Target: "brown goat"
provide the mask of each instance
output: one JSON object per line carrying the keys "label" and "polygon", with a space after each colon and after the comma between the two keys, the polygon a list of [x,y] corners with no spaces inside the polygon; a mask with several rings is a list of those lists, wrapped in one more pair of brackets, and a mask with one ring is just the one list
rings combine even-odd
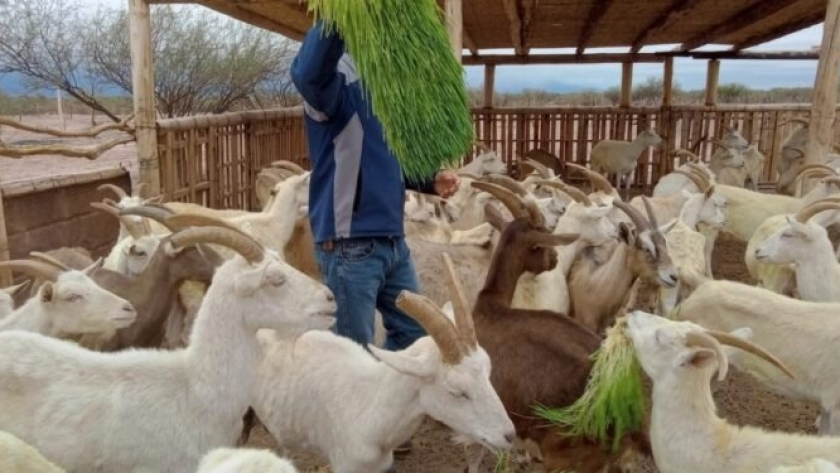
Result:
{"label": "brown goat", "polygon": [[[164,338],[166,321],[176,299],[178,289],[185,280],[193,280],[210,284],[217,266],[224,261],[216,252],[206,246],[185,248],[177,252],[172,252],[169,248],[168,241],[171,235],[162,239],[142,273],[134,277],[101,268],[95,271],[91,276],[97,284],[115,294],[126,299],[134,306],[138,314],[135,323],[117,331],[116,336],[105,342],[82,340],[82,344],[93,346],[104,351],[115,351],[131,347],[142,348],[155,348],[160,346]],[[138,209],[123,211],[127,214],[149,215]],[[73,261],[59,261],[67,267],[75,269]],[[175,232],[181,228],[171,228]]]}
{"label": "brown goat", "polygon": [[611,255],[605,260],[591,250],[582,252],[578,255],[569,272],[569,285],[571,316],[596,333],[603,333],[612,323],[627,299],[634,282],[639,278],[644,283],[673,287],[678,281],[676,272],[667,249],[667,244],[664,236],[660,231],[649,203],[645,198],[644,202],[650,220],[646,219],[633,207],[623,202],[617,201],[613,204],[626,213],[635,226],[634,230],[623,224],[619,225],[622,243],[618,243]]}
{"label": "brown goat", "polygon": [[[569,406],[583,394],[592,365],[591,354],[601,345],[601,338],[576,320],[553,311],[513,309],[511,305],[518,279],[525,272],[536,274],[552,269],[557,263],[556,245],[570,243],[569,236],[553,235],[536,219],[519,210],[528,205],[520,200],[520,209],[512,201],[516,196],[505,190],[485,188],[501,199],[516,218],[503,229],[493,257],[484,287],[479,293],[473,308],[475,327],[480,345],[486,350],[492,361],[491,381],[514,424],[519,438],[533,441],[539,446],[547,472],[568,470],[583,473],[594,473],[615,462],[615,457],[601,445],[587,439],[566,437],[533,414],[532,409],[537,404],[558,407]],[[504,224],[501,215],[489,205],[485,210],[491,223],[501,229]],[[470,471],[474,471],[479,456],[471,457]]]}

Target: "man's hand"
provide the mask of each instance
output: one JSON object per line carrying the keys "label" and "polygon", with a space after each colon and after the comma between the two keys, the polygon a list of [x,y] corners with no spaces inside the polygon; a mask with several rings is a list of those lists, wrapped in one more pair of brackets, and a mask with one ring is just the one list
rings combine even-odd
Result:
{"label": "man's hand", "polygon": [[437,173],[434,184],[435,191],[441,198],[449,198],[459,189],[460,179],[456,173],[444,170]]}

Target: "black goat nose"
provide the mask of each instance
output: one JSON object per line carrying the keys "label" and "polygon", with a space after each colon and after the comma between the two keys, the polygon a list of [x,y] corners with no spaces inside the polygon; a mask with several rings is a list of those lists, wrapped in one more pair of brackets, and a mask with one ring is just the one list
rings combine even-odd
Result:
{"label": "black goat nose", "polygon": [[505,440],[510,443],[513,443],[516,438],[516,436],[515,432],[512,432],[505,435]]}

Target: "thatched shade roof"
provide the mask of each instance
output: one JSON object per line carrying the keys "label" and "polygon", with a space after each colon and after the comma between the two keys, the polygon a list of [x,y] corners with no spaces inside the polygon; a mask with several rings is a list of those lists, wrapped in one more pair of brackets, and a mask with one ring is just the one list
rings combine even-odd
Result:
{"label": "thatched shade roof", "polygon": [[[826,0],[463,0],[464,26],[464,46],[475,54],[479,49],[514,49],[519,54],[526,54],[533,48],[578,48],[578,52],[594,47],[631,47],[633,53],[646,45],[667,44],[682,44],[684,49],[693,49],[709,43],[731,45],[735,49],[747,48],[791,33],[824,21]],[[165,0],[166,3],[187,3],[200,4],[252,24],[272,30],[295,39],[300,39],[312,22],[306,15],[305,0],[199,0],[179,2]]]}

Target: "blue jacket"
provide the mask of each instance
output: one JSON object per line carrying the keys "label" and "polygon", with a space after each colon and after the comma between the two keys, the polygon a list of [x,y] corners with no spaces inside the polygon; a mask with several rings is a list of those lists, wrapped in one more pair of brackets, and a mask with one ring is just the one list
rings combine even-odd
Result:
{"label": "blue jacket", "polygon": [[336,32],[326,33],[320,21],[308,32],[291,67],[292,80],[304,100],[305,117],[311,164],[309,215],[315,242],[320,243],[333,240],[364,237],[399,237],[404,235],[403,214],[406,188],[426,193],[434,193],[433,180],[420,183],[406,182],[401,167],[387,145],[381,124],[373,114],[370,101],[363,98],[364,93],[352,60],[345,52],[345,43]]}

